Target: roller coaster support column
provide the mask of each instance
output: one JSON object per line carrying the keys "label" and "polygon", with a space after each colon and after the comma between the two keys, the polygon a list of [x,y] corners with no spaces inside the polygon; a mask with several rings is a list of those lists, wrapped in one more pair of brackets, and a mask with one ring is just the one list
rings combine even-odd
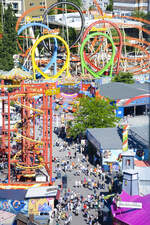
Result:
{"label": "roller coaster support column", "polygon": [[[2,148],[4,151],[5,147],[5,100],[2,100]],[[5,90],[3,86],[1,89],[1,95],[2,97],[5,96]],[[1,83],[1,85],[4,85],[4,80],[2,80]]]}
{"label": "roller coaster support column", "polygon": [[[29,120],[30,116],[30,110],[28,109],[26,109],[27,119],[27,128],[26,129],[27,133],[27,137],[31,138],[30,137],[30,118]],[[27,161],[27,165],[31,166],[30,165],[30,148],[31,144],[29,140],[26,140],[27,142],[26,157]],[[30,98],[31,97],[27,96],[26,101],[26,106],[30,107]]]}
{"label": "roller coaster support column", "polygon": [[[23,157],[22,155],[23,159],[23,163],[24,162],[26,161],[25,151],[25,147],[26,141],[23,137],[22,139],[22,147]],[[23,122],[23,119],[27,119],[25,117],[25,108],[23,107],[21,107],[21,119]],[[23,83],[24,85],[24,81],[22,81],[21,86],[21,93],[24,93],[24,88]],[[26,130],[24,126],[22,128],[22,135],[25,136],[26,134],[26,132],[25,134]],[[24,102],[24,98],[22,95],[21,100],[21,104],[24,105],[25,103]]]}
{"label": "roller coaster support column", "polygon": [[50,149],[49,164],[49,170],[50,184],[52,184],[52,130],[53,132],[52,123],[52,95],[50,95],[50,110],[49,108],[50,112]]}
{"label": "roller coaster support column", "polygon": [[10,168],[11,170],[10,166],[11,168],[10,163],[10,155],[11,151],[10,146],[10,93],[8,93],[8,184],[10,184],[11,183],[10,178]]}
{"label": "roller coaster support column", "polygon": [[46,110],[45,108],[46,112],[46,157],[45,159],[46,163],[47,166],[48,162],[48,98],[47,94],[45,98],[46,102],[45,100],[46,106]]}
{"label": "roller coaster support column", "polygon": [[[33,112],[33,138],[35,141],[35,112]],[[33,151],[33,165],[35,162],[35,151]],[[33,97],[33,108],[36,108],[35,100]]]}
{"label": "roller coaster support column", "polygon": [[[45,129],[46,131],[45,126],[45,113],[43,113],[43,157],[45,161],[46,157],[46,149],[45,146],[46,148],[45,143]],[[46,105],[45,102],[46,104],[45,99],[45,92],[44,94],[45,90],[43,88],[43,111],[47,110],[46,109]]]}

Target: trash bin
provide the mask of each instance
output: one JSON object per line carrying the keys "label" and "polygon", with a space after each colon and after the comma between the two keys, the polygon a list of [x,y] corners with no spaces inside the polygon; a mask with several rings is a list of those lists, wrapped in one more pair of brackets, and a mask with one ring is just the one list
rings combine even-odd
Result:
{"label": "trash bin", "polygon": [[101,209],[102,211],[103,224],[107,224],[107,223],[109,216],[109,211],[110,211],[108,207],[106,205]]}
{"label": "trash bin", "polygon": [[65,176],[62,176],[62,184],[64,189],[67,189],[67,175],[63,175]]}
{"label": "trash bin", "polygon": [[57,179],[60,179],[61,177],[61,173],[59,172],[57,172]]}

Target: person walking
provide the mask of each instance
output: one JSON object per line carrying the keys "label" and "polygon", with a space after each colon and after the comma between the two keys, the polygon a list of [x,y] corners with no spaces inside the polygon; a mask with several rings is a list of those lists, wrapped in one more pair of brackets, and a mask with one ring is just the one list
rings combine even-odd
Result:
{"label": "person walking", "polygon": [[77,154],[75,150],[74,155],[74,157],[75,159]]}
{"label": "person walking", "polygon": [[108,186],[109,192],[110,193],[112,193],[112,186],[111,181]]}
{"label": "person walking", "polygon": [[56,225],[60,225],[58,219],[56,222]]}

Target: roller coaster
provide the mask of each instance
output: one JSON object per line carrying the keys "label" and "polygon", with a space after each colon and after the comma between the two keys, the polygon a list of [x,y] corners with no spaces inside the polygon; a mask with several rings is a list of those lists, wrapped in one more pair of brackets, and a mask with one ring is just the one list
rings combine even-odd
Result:
{"label": "roller coaster", "polygon": [[[67,2],[66,1],[53,4],[47,8],[45,10],[41,18],[41,22],[37,21],[29,23],[26,19],[29,13],[41,8],[44,6],[34,7],[23,13],[21,17],[18,20],[16,26],[16,30],[18,34],[18,46],[21,51],[21,55],[23,63],[22,68],[32,72],[33,68],[32,69],[33,64],[31,58],[31,54],[32,48],[38,38],[45,33],[54,34],[63,37],[65,41],[68,45],[71,52],[70,55],[70,62],[68,66],[75,81],[79,76],[84,79],[85,75],[82,68],[89,67],[91,72],[93,69],[93,75],[88,69],[88,73],[93,76],[94,73],[98,73],[104,76],[105,72],[109,73],[111,70],[110,68],[113,64],[113,69],[111,74],[117,74],[121,71],[129,71],[136,75],[148,73],[150,69],[149,60],[149,41],[144,39],[143,34],[149,35],[150,31],[143,26],[150,23],[150,21],[140,18],[125,16],[119,16],[103,14],[101,9],[96,0],[94,0],[94,3],[97,8],[97,15],[92,19],[85,17],[86,13],[73,3]],[[56,74],[65,63],[68,54],[64,53],[66,47],[59,43],[59,40],[54,38],[54,40],[44,40],[36,47],[35,54],[35,60],[38,66],[40,66],[44,73],[48,71],[51,73]],[[112,45],[106,37],[99,35],[99,40],[97,36],[89,38],[82,49],[84,53],[82,58],[81,47],[80,38],[82,43],[88,34],[94,31],[104,33],[110,37],[114,42],[116,54],[114,58],[113,63],[109,63],[109,59],[111,58],[112,50]],[[74,16],[77,18],[76,23],[79,31],[74,34],[73,40],[71,39],[71,25],[73,28],[73,23],[70,19],[71,17],[74,21]],[[139,33],[139,37],[135,38],[126,33],[126,28],[135,28]],[[19,29],[21,22],[25,20],[25,24]],[[88,28],[85,22],[85,18],[89,25]],[[36,76],[41,76],[39,72]],[[56,22],[61,20],[61,23]],[[50,61],[47,59],[51,57]],[[105,67],[106,64],[110,66]],[[116,31],[114,36],[114,30]],[[81,56],[82,60],[82,63],[80,58]]]}
{"label": "roller coaster", "polygon": [[[31,186],[35,184],[35,182],[39,185],[43,185],[43,183],[46,185],[52,184],[52,95],[45,94],[47,90],[54,88],[54,84],[49,83],[37,84],[34,83],[26,84],[23,82],[19,85],[5,85],[2,81],[1,88],[2,114],[2,133],[0,155],[1,153],[1,159],[7,158],[6,162],[8,170],[8,183],[0,185],[2,187],[9,185],[13,187],[20,186]],[[11,103],[13,103],[15,114],[19,115],[20,120],[17,120],[13,126],[10,119],[13,120],[14,116],[10,118],[11,113],[10,111]],[[42,173],[41,170],[46,174],[44,176],[45,182],[37,182],[36,181],[39,174]],[[11,88],[17,87],[19,90],[8,93],[6,89]],[[13,148],[14,144],[16,146],[15,151]],[[40,97],[40,104],[37,103]],[[27,184],[23,183],[25,180]],[[6,117],[8,118],[6,123]],[[38,97],[36,100],[35,96]],[[40,133],[38,132],[40,129]],[[16,147],[20,146],[20,148]]]}

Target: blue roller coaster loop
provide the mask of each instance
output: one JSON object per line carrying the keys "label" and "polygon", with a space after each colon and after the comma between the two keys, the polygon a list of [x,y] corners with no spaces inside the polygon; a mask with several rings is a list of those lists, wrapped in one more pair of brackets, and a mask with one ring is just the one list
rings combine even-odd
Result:
{"label": "blue roller coaster loop", "polygon": [[[53,53],[52,57],[50,61],[47,65],[43,70],[43,72],[46,72],[54,63],[54,74],[56,74],[56,68],[57,64],[56,66],[57,62],[56,64],[57,58],[57,48],[58,50],[57,40],[58,39],[54,38],[54,42],[55,44]],[[33,23],[29,23],[25,25],[24,25],[19,29],[17,34],[19,35],[26,29],[33,26],[38,26],[46,29],[50,31],[51,29],[47,26],[44,24],[35,22]],[[28,72],[30,71],[26,68],[26,67],[22,65],[22,69]],[[41,78],[41,75],[39,73],[35,76],[38,76],[35,78],[39,79],[37,78]]]}

